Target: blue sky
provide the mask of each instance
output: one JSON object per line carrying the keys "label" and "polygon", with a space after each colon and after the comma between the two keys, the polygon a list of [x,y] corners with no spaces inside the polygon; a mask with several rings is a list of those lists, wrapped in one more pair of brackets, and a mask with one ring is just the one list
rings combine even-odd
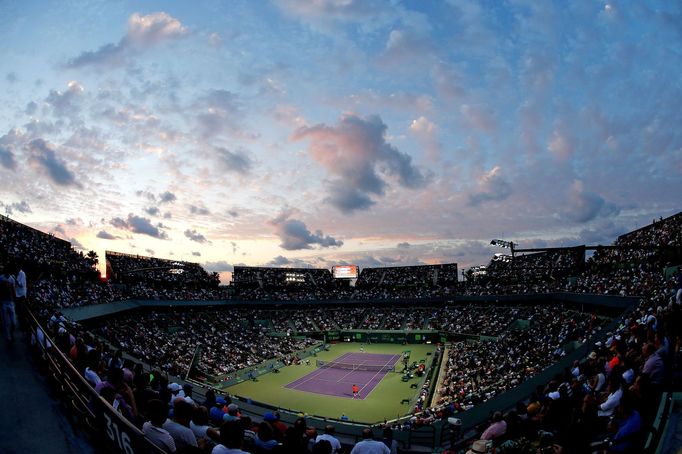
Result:
{"label": "blue sky", "polygon": [[215,2],[6,2],[0,14],[3,63],[0,78],[0,209],[14,218],[100,253],[110,250],[194,261],[226,273],[236,264],[329,267],[337,262],[367,266],[457,262],[461,267],[485,263],[495,251],[488,244],[491,238],[510,239],[525,247],[609,243],[619,234],[680,210],[682,163],[682,6],[677,2],[618,2],[283,0]]}

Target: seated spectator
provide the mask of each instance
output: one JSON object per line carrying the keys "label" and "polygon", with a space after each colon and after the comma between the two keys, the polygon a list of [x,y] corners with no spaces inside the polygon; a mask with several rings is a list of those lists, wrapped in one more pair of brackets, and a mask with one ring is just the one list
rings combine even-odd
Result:
{"label": "seated spectator", "polygon": [[178,397],[173,403],[173,419],[167,419],[162,427],[169,432],[173,439],[178,450],[184,452],[190,450],[190,448],[198,448],[199,446],[196,436],[190,427],[190,423],[192,414],[192,406],[182,398]]}
{"label": "seated spectator", "polygon": [[255,446],[259,452],[271,452],[278,444],[274,438],[273,429],[269,423],[264,421],[259,424],[257,433],[256,434]]}
{"label": "seated spectator", "polygon": [[320,441],[324,440],[330,443],[332,449],[331,452],[332,454],[336,454],[341,451],[341,444],[338,439],[334,436],[335,432],[334,426],[330,425],[326,425],[324,434],[318,435],[315,440],[315,444],[319,443]]}
{"label": "seated spectator", "polygon": [[362,441],[356,443],[352,450],[351,449],[351,454],[390,454],[390,449],[382,442],[373,440],[373,434],[371,429],[365,428],[362,432]]}
{"label": "seated spectator", "polygon": [[312,454],[332,454],[333,452],[332,446],[330,442],[327,440],[321,440],[316,442],[313,446],[312,450]]}
{"label": "seated spectator", "polygon": [[147,420],[143,425],[142,430],[146,437],[153,443],[160,448],[170,453],[176,453],[176,448],[174,440],[168,431],[162,427],[168,416],[168,406],[163,402],[157,399],[152,399],[147,404]]}
{"label": "seated spectator", "polygon": [[219,431],[209,425],[208,409],[203,406],[193,407],[192,415],[192,419],[190,422],[190,428],[194,434],[197,440],[213,441],[218,442],[219,440]]}
{"label": "seated spectator", "polygon": [[623,393],[620,376],[609,378],[607,395],[604,396],[603,401],[599,406],[598,413],[598,417],[611,417],[618,406]]}
{"label": "seated spectator", "polygon": [[619,407],[616,413],[617,417],[617,429],[616,433],[611,440],[611,444],[609,448],[609,452],[614,453],[633,453],[640,452],[643,443],[642,436],[642,421],[639,413],[635,408],[635,404],[636,400],[632,394],[626,392],[621,398]]}
{"label": "seated spectator", "polygon": [[483,433],[480,438],[484,440],[493,440],[502,436],[506,433],[507,425],[506,421],[504,420],[501,412],[497,411],[493,415],[491,424],[489,426]]}
{"label": "seated spectator", "polygon": [[213,448],[212,454],[249,454],[249,453],[241,449],[244,439],[244,430],[240,422],[241,421],[228,421],[223,423],[220,428],[220,443]]}
{"label": "seated spectator", "polygon": [[239,407],[234,403],[232,403],[227,406],[227,413],[225,413],[223,417],[223,421],[227,422],[231,421],[235,421],[239,420],[240,416],[239,411]]}

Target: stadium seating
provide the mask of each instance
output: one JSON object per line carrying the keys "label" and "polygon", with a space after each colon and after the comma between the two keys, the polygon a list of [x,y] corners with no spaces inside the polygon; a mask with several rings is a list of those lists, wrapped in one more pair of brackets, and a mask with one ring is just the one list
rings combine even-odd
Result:
{"label": "stadium seating", "polygon": [[[454,265],[389,268],[365,268],[354,290],[336,288],[328,270],[235,267],[235,285],[245,290],[239,297],[288,300],[300,303],[325,301],[326,305],[274,306],[229,309],[185,307],[181,310],[128,312],[99,321],[88,330],[61,317],[60,308],[109,302],[132,296],[210,299],[218,294],[216,279],[197,264],[106,253],[115,277],[114,285],[100,282],[95,271],[96,255],[74,251],[68,243],[3,217],[0,221],[0,261],[7,266],[22,265],[31,280],[31,307],[43,328],[80,374],[92,380],[105,378],[114,392],[98,390],[120,409],[120,414],[139,430],[147,418],[145,407],[154,398],[171,401],[165,374],[183,374],[195,357],[197,343],[203,346],[196,368],[202,373],[224,377],[274,357],[295,362],[296,352],[314,343],[309,337],[269,336],[274,333],[315,333],[348,329],[432,329],[441,332],[491,336],[492,342],[472,340],[447,344],[444,369],[432,396],[429,389],[422,390],[413,417],[394,424],[395,430],[409,430],[440,422],[490,400],[534,376],[566,354],[565,345],[580,344],[603,328],[608,319],[586,311],[541,305],[443,304],[447,296],[530,294],[564,291],[598,294],[638,296],[639,302],[587,356],[537,389],[528,401],[519,402],[516,409],[503,408],[475,432],[478,438],[492,438],[496,446],[541,442],[538,431],[551,435],[553,442],[571,452],[582,452],[593,440],[609,435],[614,446],[641,453],[639,442],[651,427],[662,391],[670,388],[681,370],[682,308],[675,304],[676,276],[664,273],[664,268],[681,265],[682,213],[618,237],[613,248],[604,248],[585,261],[579,248],[519,256],[513,266],[497,259],[487,267],[486,279],[473,279],[460,286],[456,285],[457,271]],[[642,422],[635,438],[619,438],[617,425],[609,432],[609,418],[618,424],[636,417]],[[390,300],[424,298],[424,304],[390,305]],[[133,364],[109,347],[109,343],[137,358]],[[328,302],[334,300],[359,300],[357,305]],[[529,321],[527,327],[518,326],[517,320]],[[37,330],[33,341],[43,344]],[[267,348],[261,341],[268,335]],[[442,297],[435,305],[432,297]],[[149,379],[150,366],[155,379]]]}

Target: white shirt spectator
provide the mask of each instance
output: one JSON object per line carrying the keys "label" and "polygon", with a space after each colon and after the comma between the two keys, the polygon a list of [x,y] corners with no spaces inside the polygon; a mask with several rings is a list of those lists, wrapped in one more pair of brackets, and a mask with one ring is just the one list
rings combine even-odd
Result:
{"label": "white shirt spectator", "polygon": [[357,443],[352,449],[351,454],[390,454],[390,450],[383,442],[372,440],[364,440]]}
{"label": "white shirt spectator", "polygon": [[155,426],[151,424],[152,423],[148,421],[144,423],[142,430],[146,437],[150,439],[150,441],[160,448],[172,453],[176,452],[176,448],[175,443],[172,437],[168,431],[164,429]]}
{"label": "white shirt spectator", "polygon": [[175,442],[177,449],[184,450],[187,446],[198,447],[197,439],[191,429],[169,419],[168,418],[162,427],[169,432]]}
{"label": "white shirt spectator", "polygon": [[623,393],[622,389],[619,388],[608,396],[606,401],[599,406],[598,415],[600,417],[610,417],[618,406]]}
{"label": "white shirt spectator", "polygon": [[341,450],[341,444],[338,439],[333,436],[329,434],[321,434],[316,437],[315,442],[316,443],[322,440],[326,440],[327,441],[331,444],[332,448],[332,454],[335,454]]}
{"label": "white shirt spectator", "polygon": [[88,367],[86,367],[84,374],[84,376],[89,383],[94,387],[98,386],[102,381],[100,377],[99,377],[97,373]]}
{"label": "white shirt spectator", "polygon": [[23,270],[20,270],[17,275],[15,291],[15,295],[17,298],[26,297],[27,295],[27,287],[26,276]]}
{"label": "white shirt spectator", "polygon": [[249,454],[249,453],[240,449],[232,449],[228,448],[221,444],[219,444],[215,446],[211,452],[211,454]]}

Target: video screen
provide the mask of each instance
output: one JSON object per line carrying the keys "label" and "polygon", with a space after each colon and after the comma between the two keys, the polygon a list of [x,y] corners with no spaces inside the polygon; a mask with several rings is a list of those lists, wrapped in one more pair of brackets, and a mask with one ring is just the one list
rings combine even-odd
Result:
{"label": "video screen", "polygon": [[337,265],[332,268],[333,277],[340,279],[357,279],[359,271],[357,265]]}

